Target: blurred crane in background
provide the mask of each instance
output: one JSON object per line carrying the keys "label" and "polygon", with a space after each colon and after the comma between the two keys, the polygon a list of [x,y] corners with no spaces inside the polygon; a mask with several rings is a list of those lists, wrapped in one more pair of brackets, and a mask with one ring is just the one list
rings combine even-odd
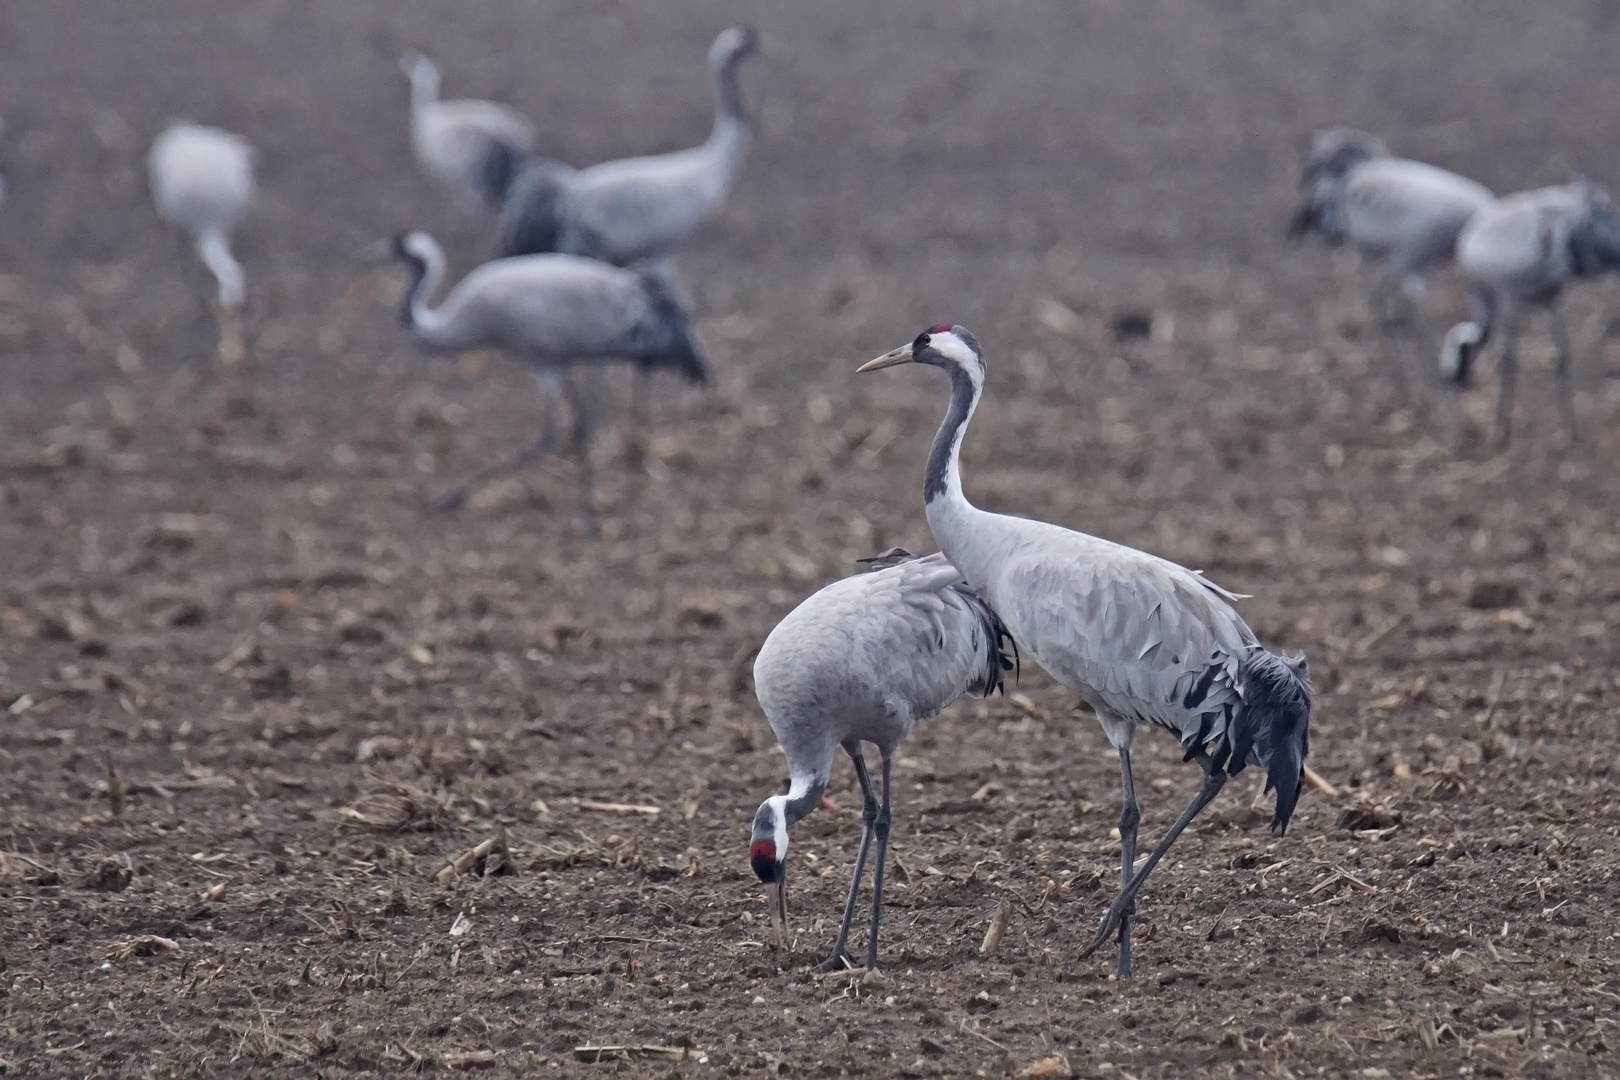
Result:
{"label": "blurred crane in background", "polygon": [[1556,350],[1555,366],[1560,412],[1571,445],[1577,438],[1569,339],[1556,305],[1566,281],[1620,271],[1620,214],[1607,191],[1583,179],[1572,184],[1512,194],[1476,214],[1462,232],[1456,249],[1459,266],[1471,284],[1475,317],[1452,327],[1445,338],[1440,364],[1442,374],[1460,388],[1469,385],[1474,361],[1499,326],[1502,340],[1498,369],[1497,440],[1502,447],[1509,443],[1516,378],[1520,311],[1526,305],[1542,306],[1549,312]]}
{"label": "blurred crane in background", "polygon": [[[705,364],[678,289],[664,276],[662,267],[627,270],[572,255],[552,254],[493,260],[470,271],[436,309],[427,303],[445,275],[445,255],[430,235],[414,231],[370,249],[375,256],[390,252],[411,267],[414,277],[403,303],[401,319],[419,346],[436,351],[454,352],[474,348],[503,349],[534,365],[553,396],[567,399],[573,419],[572,453],[578,470],[580,528],[587,537],[596,535],[593,482],[588,453],[592,419],[587,399],[572,386],[570,369],[580,361],[625,358],[634,362],[643,376],[658,367],[678,372],[699,385],[707,381]],[[431,509],[448,512],[458,509],[468,494],[491,480],[537,460],[552,450],[554,429],[549,402],[539,435],[507,460],[479,472],[435,501]]]}
{"label": "blurred crane in background", "polygon": [[219,330],[218,356],[223,366],[234,368],[246,357],[240,314],[245,297],[245,274],[229,248],[230,236],[251,205],[255,192],[252,148],[241,137],[214,127],[178,121],[165,130],[152,145],[147,160],[151,192],[162,219],[190,235],[201,257],[218,282],[217,304],[214,308]]}
{"label": "blurred crane in background", "polygon": [[[708,63],[716,97],[716,115],[711,135],[703,145],[668,154],[611,161],[576,171],[547,160],[526,165],[511,184],[498,226],[498,252],[504,256],[556,251],[589,256],[620,265],[666,254],[719,214],[737,174],[753,126],[742,102],[738,74],[741,62],[756,51],[759,37],[751,26],[724,29],[710,47]],[[496,167],[490,171],[499,174],[510,170]]]}
{"label": "blurred crane in background", "polygon": [[[1299,185],[1304,196],[1288,227],[1291,240],[1315,233],[1334,245],[1347,244],[1383,268],[1387,276],[1377,292],[1386,300],[1380,305],[1375,297],[1373,316],[1387,329],[1394,320],[1391,308],[1397,301],[1388,290],[1392,283],[1404,294],[1408,314],[1424,289],[1424,272],[1452,259],[1458,235],[1471,216],[1494,201],[1493,193],[1476,182],[1425,163],[1393,157],[1382,141],[1362,131],[1339,127],[1319,133],[1303,157]],[[1406,394],[1407,376],[1398,356],[1391,351],[1391,371],[1400,393]]]}
{"label": "blurred crane in background", "polygon": [[400,62],[411,88],[410,129],[412,150],[421,169],[448,191],[459,208],[471,214],[484,206],[499,207],[512,177],[510,166],[532,152],[536,135],[529,121],[509,106],[481,99],[439,100],[440,74],[437,64],[421,53],[409,53]]}

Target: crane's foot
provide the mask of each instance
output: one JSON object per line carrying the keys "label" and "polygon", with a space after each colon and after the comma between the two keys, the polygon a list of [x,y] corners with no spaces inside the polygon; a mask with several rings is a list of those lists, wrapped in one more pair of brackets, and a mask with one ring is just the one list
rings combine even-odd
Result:
{"label": "crane's foot", "polygon": [[[1134,909],[1135,893],[1122,891],[1105,913],[1100,923],[1098,931],[1091,943],[1080,952],[1079,959],[1085,959],[1091,955],[1108,940],[1116,936],[1122,922]],[[1122,975],[1129,976],[1128,966],[1123,970]]]}
{"label": "crane's foot", "polygon": [[827,959],[816,965],[812,970],[817,974],[832,974],[856,969],[856,964],[847,952],[840,951],[835,953]]}

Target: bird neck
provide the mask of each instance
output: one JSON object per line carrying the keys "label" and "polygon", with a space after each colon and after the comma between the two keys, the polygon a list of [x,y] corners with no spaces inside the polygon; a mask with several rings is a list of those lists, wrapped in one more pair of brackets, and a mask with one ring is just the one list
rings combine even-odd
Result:
{"label": "bird neck", "polygon": [[965,431],[981,397],[982,387],[967,371],[953,365],[946,368],[951,382],[951,399],[946,415],[933,441],[926,465],[924,486],[925,514],[943,551],[954,560],[951,541],[959,524],[980,512],[964,496],[961,480],[960,453]]}
{"label": "bird neck", "polygon": [[412,70],[410,78],[411,90],[411,100],[413,113],[418,112],[434,104],[438,100],[439,81],[437,71],[426,64],[420,64]]}
{"label": "bird neck", "polygon": [[716,103],[716,119],[712,139],[720,136],[724,132],[732,138],[746,133],[750,118],[742,99],[738,74],[742,57],[729,54],[713,66],[711,73]]}
{"label": "bird neck", "polygon": [[217,230],[210,230],[200,234],[197,239],[197,248],[202,259],[217,278],[219,285],[219,301],[223,308],[234,309],[242,304],[245,292],[245,278],[241,265],[232,257],[224,232]]}
{"label": "bird neck", "polygon": [[791,826],[819,807],[828,777],[819,774],[795,775],[790,784],[790,788],[785,797],[783,809],[786,823]]}
{"label": "bird neck", "polygon": [[444,278],[445,260],[442,252],[435,244],[419,255],[413,254],[409,259],[414,279],[406,294],[401,313],[401,321],[420,337],[430,338],[441,329],[442,313],[428,306],[427,301]]}

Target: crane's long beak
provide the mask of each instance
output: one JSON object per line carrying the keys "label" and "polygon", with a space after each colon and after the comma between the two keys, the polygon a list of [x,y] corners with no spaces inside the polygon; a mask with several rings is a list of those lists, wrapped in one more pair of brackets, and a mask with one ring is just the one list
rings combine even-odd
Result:
{"label": "crane's long beak", "polygon": [[864,373],[907,363],[914,362],[911,345],[908,344],[884,354],[862,365],[857,369],[857,373]]}
{"label": "crane's long beak", "polygon": [[780,949],[785,949],[788,944],[785,874],[781,880],[765,884],[769,916],[776,946]]}
{"label": "crane's long beak", "polygon": [[357,257],[363,261],[371,263],[379,263],[388,261],[392,258],[393,244],[391,238],[384,238],[365,246],[356,253]]}

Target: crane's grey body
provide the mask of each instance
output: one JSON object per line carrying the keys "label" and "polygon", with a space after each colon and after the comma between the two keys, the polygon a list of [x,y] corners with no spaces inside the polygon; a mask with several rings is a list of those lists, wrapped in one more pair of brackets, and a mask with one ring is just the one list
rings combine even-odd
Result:
{"label": "crane's grey body", "polygon": [[1468,385],[1474,358],[1498,326],[1502,331],[1497,420],[1499,441],[1505,443],[1510,437],[1520,313],[1525,306],[1544,306],[1552,315],[1560,406],[1570,441],[1576,438],[1569,343],[1555,306],[1567,281],[1620,270],[1620,215],[1605,191],[1585,181],[1509,195],[1474,217],[1459,236],[1456,258],[1473,291],[1474,319],[1451,328],[1440,357],[1442,373],[1459,385]]}
{"label": "crane's grey body", "polygon": [[[875,967],[884,860],[888,833],[891,757],[920,721],[937,713],[968,691],[987,694],[999,686],[1009,662],[1001,649],[1006,630],[985,603],[964,586],[961,573],[940,554],[920,558],[897,549],[888,555],[902,560],[895,565],[838,581],[816,592],[786,616],[768,636],[754,664],[756,694],[787,759],[791,780],[789,793],[768,798],[755,817],[753,859],[763,881],[780,883],[785,872],[788,826],[815,808],[827,783],[836,749],[843,745],[855,764],[865,800],[865,829],[839,937],[828,966],[841,966],[867,848],[874,833],[878,841],[868,965]],[[859,743],[877,745],[882,761],[884,792],[880,808],[869,785]],[[769,862],[762,863],[761,843],[770,844]]]}
{"label": "crane's grey body", "polygon": [[672,153],[612,161],[577,170],[542,161],[526,168],[513,183],[500,218],[498,249],[503,256],[548,251],[585,255],[621,265],[666,254],[718,215],[733,185],[749,139],[751,124],[742,105],[737,82],[738,64],[755,49],[755,34],[748,28],[731,28],[721,33],[711,48],[709,65],[717,99],[717,113],[711,135],[703,145]]}
{"label": "crane's grey body", "polygon": [[1333,129],[1318,135],[1302,164],[1301,187],[1305,197],[1289,231],[1296,236],[1315,231],[1332,243],[1346,243],[1380,266],[1411,295],[1422,291],[1422,273],[1451,259],[1459,233],[1473,214],[1495,201],[1492,192],[1475,181],[1422,162],[1392,157],[1379,139],[1346,129]]}
{"label": "crane's grey body", "polygon": [[[574,417],[574,454],[580,474],[581,522],[587,533],[595,530],[587,449],[591,422],[583,400],[567,383],[568,369],[582,361],[622,358],[636,362],[641,376],[656,367],[672,368],[698,384],[707,380],[704,363],[675,287],[659,275],[668,269],[660,266],[637,272],[570,255],[535,255],[496,260],[478,267],[464,277],[436,309],[426,303],[443,278],[445,262],[441,248],[425,233],[410,233],[395,241],[394,253],[411,264],[415,277],[402,306],[401,319],[419,345],[429,350],[451,352],[480,347],[502,349],[535,366],[555,395],[568,397]],[[506,463],[486,469],[442,497],[435,508],[453,511],[473,488],[551,451],[552,429],[549,414],[539,437]]]}
{"label": "crane's grey body", "polygon": [[535,137],[531,123],[514,109],[495,102],[477,99],[438,100],[440,77],[438,67],[424,55],[412,53],[403,58],[401,66],[411,85],[410,134],[413,153],[421,169],[448,191],[458,207],[471,213],[487,202],[498,202],[505,189],[503,180],[492,181],[489,170],[493,154],[497,161],[508,155],[528,155],[533,149]]}
{"label": "crane's grey body", "polygon": [[242,138],[221,129],[177,121],[169,127],[153,142],[147,160],[150,185],[155,205],[165,221],[191,235],[198,252],[218,281],[220,306],[230,310],[240,306],[245,296],[245,275],[229,248],[229,237],[249,209],[255,193],[252,149]]}
{"label": "crane's grey body", "polygon": [[[1121,815],[1122,887],[1088,953],[1118,926],[1121,976],[1129,974],[1129,920],[1140,885],[1186,824],[1219,790],[1227,774],[1240,771],[1254,755],[1267,769],[1268,786],[1278,791],[1274,829],[1285,829],[1298,797],[1308,743],[1310,692],[1302,662],[1296,664],[1264,650],[1230,603],[1239,597],[1167,560],[1051,524],[983,511],[969,503],[961,490],[960,443],[983,390],[984,364],[976,342],[962,327],[941,325],[861,368],[866,371],[915,361],[943,368],[951,379],[951,404],[931,449],[925,473],[925,514],[943,552],[1003,621],[1019,648],[1090,705],[1120,757],[1125,798]],[[1133,866],[1138,815],[1129,755],[1136,730],[1144,724],[1169,730],[1204,770],[1206,783],[1138,872]]]}

